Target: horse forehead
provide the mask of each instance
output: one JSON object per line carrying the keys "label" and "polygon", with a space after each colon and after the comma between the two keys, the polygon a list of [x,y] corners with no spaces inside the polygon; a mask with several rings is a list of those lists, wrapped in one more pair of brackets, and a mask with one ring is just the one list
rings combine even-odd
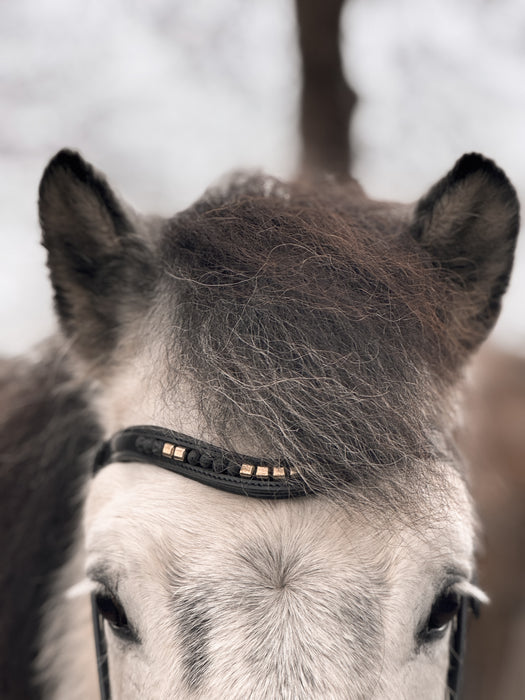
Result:
{"label": "horse forehead", "polygon": [[125,552],[136,559],[136,564],[159,570],[150,558],[161,561],[177,577],[177,561],[184,559],[185,571],[189,565],[195,575],[200,570],[209,571],[220,562],[222,570],[238,571],[240,565],[254,578],[277,577],[283,586],[295,578],[322,580],[326,574],[333,580],[336,572],[341,573],[341,582],[351,580],[357,585],[387,585],[389,577],[413,577],[422,565],[437,568],[453,559],[469,574],[473,548],[472,515],[468,494],[460,482],[455,484],[454,506],[419,516],[415,527],[393,516],[383,517],[378,509],[363,504],[347,508],[329,503],[325,498],[308,498],[276,502],[261,501],[225,493],[148,465],[116,464],[105,468],[93,484],[86,508],[87,549],[110,557],[112,551]]}
{"label": "horse forehead", "polygon": [[105,534],[104,540],[110,546],[112,538],[119,539],[126,531],[141,535],[168,548],[176,542],[179,554],[187,550],[195,552],[195,544],[205,546],[206,551],[230,549],[235,542],[235,551],[252,551],[255,556],[262,557],[262,550],[289,549],[299,545],[317,547],[322,532],[334,545],[346,540],[350,526],[348,518],[324,500],[304,498],[287,501],[268,501],[233,495],[148,465],[132,464],[116,464],[106,467],[93,483],[86,511],[87,534],[92,530]]}
{"label": "horse forehead", "polygon": [[[413,653],[413,631],[428,609],[440,585],[434,567],[443,569],[453,550],[459,565],[469,566],[472,542],[461,521],[446,517],[432,526],[423,518],[419,522],[422,535],[406,524],[366,506],[345,509],[322,498],[307,498],[281,502],[269,502],[228,494],[146,464],[112,464],[102,469],[91,485],[86,511],[88,562],[108,567],[143,634],[145,647],[159,660],[159,675],[174,687],[205,688],[203,697],[249,697],[253,688],[268,687],[261,697],[292,697],[281,692],[283,688],[308,688],[309,697],[399,697],[395,693],[381,694],[379,673],[388,678],[389,670],[403,666]],[[236,694],[222,688],[224,683],[244,690]],[[216,695],[205,690],[220,687]]]}

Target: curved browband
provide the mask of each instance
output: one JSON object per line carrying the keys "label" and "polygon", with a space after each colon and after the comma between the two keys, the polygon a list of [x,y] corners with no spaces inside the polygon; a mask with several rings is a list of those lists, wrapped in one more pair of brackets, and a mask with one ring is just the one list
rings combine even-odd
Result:
{"label": "curved browband", "polygon": [[108,464],[114,462],[143,462],[155,465],[210,486],[233,493],[258,498],[290,498],[312,494],[311,490],[293,467],[234,453],[182,434],[154,426],[139,426],[128,428],[117,433],[102,445],[95,458],[94,469],[95,473]]}

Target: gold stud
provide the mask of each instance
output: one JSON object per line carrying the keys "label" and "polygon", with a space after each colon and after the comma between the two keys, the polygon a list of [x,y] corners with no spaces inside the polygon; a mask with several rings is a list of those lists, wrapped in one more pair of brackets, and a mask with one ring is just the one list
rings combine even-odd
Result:
{"label": "gold stud", "polygon": [[245,477],[252,477],[255,469],[255,466],[250,464],[244,463],[243,463],[240,469],[240,476]]}
{"label": "gold stud", "polygon": [[173,456],[174,448],[175,446],[171,443],[166,442],[163,446],[162,451],[162,456],[167,457],[171,457]]}
{"label": "gold stud", "polygon": [[269,476],[269,468],[266,466],[258,466],[256,470],[256,477],[259,478],[268,478]]}
{"label": "gold stud", "polygon": [[187,450],[185,447],[178,446],[174,448],[173,459],[180,461],[184,461],[184,460]]}
{"label": "gold stud", "polygon": [[294,477],[298,475],[298,473],[296,469],[292,467],[290,469],[290,477]]}
{"label": "gold stud", "polygon": [[286,476],[284,467],[273,467],[273,477],[279,479],[285,478],[285,476]]}

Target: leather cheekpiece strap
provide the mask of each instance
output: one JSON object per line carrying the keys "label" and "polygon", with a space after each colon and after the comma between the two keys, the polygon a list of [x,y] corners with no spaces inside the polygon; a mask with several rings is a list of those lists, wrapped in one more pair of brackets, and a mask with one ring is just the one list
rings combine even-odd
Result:
{"label": "leather cheekpiece strap", "polygon": [[94,633],[98,672],[100,700],[110,700],[111,696],[109,681],[109,667],[108,663],[106,638],[104,628],[104,620],[98,611],[95,594],[91,593],[91,598],[92,618]]}
{"label": "leather cheekpiece strap", "polygon": [[471,598],[466,597],[462,597],[458,611],[451,634],[449,657],[449,665],[447,679],[447,684],[451,700],[456,700],[460,697],[462,684],[463,668],[466,647],[467,617],[469,606],[472,606]]}

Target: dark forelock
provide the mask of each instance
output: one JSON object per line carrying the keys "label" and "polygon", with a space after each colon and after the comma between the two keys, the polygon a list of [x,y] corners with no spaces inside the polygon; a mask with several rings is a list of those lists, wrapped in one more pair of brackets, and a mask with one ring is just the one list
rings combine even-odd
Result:
{"label": "dark forelock", "polygon": [[356,185],[309,188],[297,184],[286,189],[278,183],[257,177],[221,195],[216,192],[169,222],[163,238],[161,254],[165,266],[163,302],[172,297],[168,327],[173,329],[171,344],[182,352],[175,365],[189,374],[210,432],[226,443],[238,436],[251,441],[261,452],[293,462],[314,486],[372,486],[398,496],[406,491],[407,476],[412,484],[415,470],[436,453],[430,437],[443,409],[443,387],[449,383],[454,350],[437,299],[445,306],[445,293],[431,265],[408,234],[406,216],[387,205],[369,201]]}

